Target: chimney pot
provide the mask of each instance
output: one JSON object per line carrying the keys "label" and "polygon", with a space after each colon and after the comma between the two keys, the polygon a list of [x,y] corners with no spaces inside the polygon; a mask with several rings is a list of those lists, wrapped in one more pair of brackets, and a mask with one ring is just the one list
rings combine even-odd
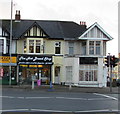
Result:
{"label": "chimney pot", "polygon": [[20,22],[21,17],[20,12],[20,10],[16,10],[15,19],[16,22]]}

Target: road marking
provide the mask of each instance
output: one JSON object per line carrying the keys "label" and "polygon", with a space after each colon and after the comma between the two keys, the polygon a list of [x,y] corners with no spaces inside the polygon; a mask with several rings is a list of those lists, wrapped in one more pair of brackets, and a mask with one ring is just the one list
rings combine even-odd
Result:
{"label": "road marking", "polygon": [[24,97],[27,99],[46,99],[53,98],[55,97]]}
{"label": "road marking", "polygon": [[110,96],[104,94],[94,93],[93,94],[102,96],[108,98],[115,100],[119,100],[117,98]]}
{"label": "road marking", "polygon": [[30,109],[31,111],[35,111],[48,112],[71,112],[73,111],[68,111],[56,110],[49,110],[45,109],[47,110],[43,109]]}
{"label": "road marking", "polygon": [[21,99],[25,99],[25,97],[15,97]]}
{"label": "road marking", "polygon": [[16,97],[10,96],[0,96],[0,97],[7,98],[14,98]]}
{"label": "road marking", "polygon": [[77,98],[65,97],[54,97],[57,99],[64,99],[77,100],[88,100],[85,98]]}
{"label": "road marking", "polygon": [[0,112],[10,112],[15,111],[13,112],[18,111],[28,111],[30,109],[8,109],[6,110],[0,110]]}
{"label": "road marking", "polygon": [[75,97],[77,98],[71,97],[21,97],[7,96],[0,96],[0,97],[5,98],[9,98],[14,99],[12,98],[25,99],[63,99],[76,100],[86,100],[90,101],[95,100],[103,100],[108,99],[119,100],[117,98],[103,94],[93,93],[93,94],[105,97],[106,98],[81,98]]}
{"label": "road marking", "polygon": [[108,109],[98,110],[88,110],[74,111],[60,110],[55,110],[41,109],[9,109],[5,110],[0,110],[0,112],[13,112],[18,111],[16,112],[20,111],[18,112],[28,111],[32,111],[45,112],[76,112],[74,113],[83,112],[116,112],[120,111],[120,110],[112,109],[113,110]]}
{"label": "road marking", "polygon": [[85,110],[81,111],[74,111],[77,112],[109,112],[111,110],[107,109],[102,109],[104,110],[87,110],[83,111]]}
{"label": "road marking", "polygon": [[45,112],[72,112],[76,113],[83,112],[118,112],[120,110],[112,110],[108,109],[94,110],[85,110],[75,111],[71,110],[73,111],[63,110],[56,110],[42,109],[29,109],[32,111]]}

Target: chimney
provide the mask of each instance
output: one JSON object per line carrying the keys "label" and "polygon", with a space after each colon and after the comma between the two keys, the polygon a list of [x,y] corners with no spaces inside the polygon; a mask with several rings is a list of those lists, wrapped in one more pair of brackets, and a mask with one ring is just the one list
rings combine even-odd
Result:
{"label": "chimney", "polygon": [[82,21],[80,21],[80,25],[84,27],[84,28],[88,27],[86,25],[86,22]]}
{"label": "chimney", "polygon": [[20,10],[16,10],[15,18],[15,22],[20,22],[21,19]]}

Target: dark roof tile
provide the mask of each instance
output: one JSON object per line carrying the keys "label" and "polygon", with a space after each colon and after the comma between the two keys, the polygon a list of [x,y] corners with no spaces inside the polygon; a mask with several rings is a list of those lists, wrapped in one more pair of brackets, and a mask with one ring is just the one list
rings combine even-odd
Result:
{"label": "dark roof tile", "polygon": [[[80,36],[81,34],[87,30],[85,26],[81,25],[78,25],[77,23],[69,21],[55,21],[39,20],[22,20],[19,22],[15,22],[15,20],[13,20],[13,37],[14,39],[18,39],[21,38],[22,35],[26,32],[36,23],[49,37],[50,38],[65,38],[63,39],[68,38],[76,38]],[[2,20],[2,24],[4,28],[5,27],[8,32],[10,32],[10,20]]]}

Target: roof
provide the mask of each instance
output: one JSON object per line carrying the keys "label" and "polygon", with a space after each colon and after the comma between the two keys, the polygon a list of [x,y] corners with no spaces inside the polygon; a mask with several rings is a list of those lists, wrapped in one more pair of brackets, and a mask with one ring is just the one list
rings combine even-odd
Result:
{"label": "roof", "polygon": [[[83,34],[87,29],[86,30],[86,26],[80,25],[74,22],[70,21],[52,21],[48,20],[50,21],[44,20],[22,20],[19,22],[15,22],[15,20],[12,21],[13,25],[12,30],[13,31],[12,36],[13,34],[13,39],[17,39],[22,38],[22,37],[25,33],[26,32],[33,26],[36,24],[46,33],[49,38],[59,38],[57,39],[61,38],[66,39],[72,38],[70,39],[75,38],[77,38]],[[10,34],[10,20],[2,20],[2,25]]]}

